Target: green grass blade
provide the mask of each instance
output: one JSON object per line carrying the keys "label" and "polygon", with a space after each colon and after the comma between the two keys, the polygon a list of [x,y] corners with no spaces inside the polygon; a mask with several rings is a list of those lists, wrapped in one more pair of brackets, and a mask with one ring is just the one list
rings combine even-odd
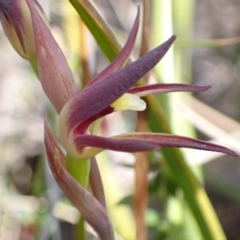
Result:
{"label": "green grass blade", "polygon": [[121,48],[116,39],[115,36],[110,28],[105,22],[98,12],[94,7],[90,1],[82,0],[69,0],[80,16],[92,34],[96,41],[102,51],[111,62],[115,57],[116,57],[119,52]]}

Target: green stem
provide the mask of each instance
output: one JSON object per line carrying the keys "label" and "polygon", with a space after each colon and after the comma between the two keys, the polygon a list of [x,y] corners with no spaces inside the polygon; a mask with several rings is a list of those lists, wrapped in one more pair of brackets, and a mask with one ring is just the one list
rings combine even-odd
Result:
{"label": "green stem", "polygon": [[72,156],[67,155],[66,167],[70,174],[85,188],[89,187],[88,186],[89,180],[90,164],[90,161],[88,160],[84,160],[76,158],[70,157]]}
{"label": "green stem", "polygon": [[[85,188],[87,188],[89,183],[89,179],[90,167],[91,162],[88,160],[84,160],[76,158],[70,157],[72,156],[67,155],[66,167],[70,174]],[[85,222],[82,216],[79,221],[76,225],[75,238],[73,239],[80,240],[85,240],[86,238],[84,223]]]}
{"label": "green stem", "polygon": [[81,215],[81,217],[79,221],[76,225],[76,231],[75,240],[85,240],[86,238],[85,225],[85,221],[83,217]]}
{"label": "green stem", "polygon": [[29,60],[31,66],[37,77],[39,77],[38,70],[38,66],[37,59],[31,59],[33,60]]}

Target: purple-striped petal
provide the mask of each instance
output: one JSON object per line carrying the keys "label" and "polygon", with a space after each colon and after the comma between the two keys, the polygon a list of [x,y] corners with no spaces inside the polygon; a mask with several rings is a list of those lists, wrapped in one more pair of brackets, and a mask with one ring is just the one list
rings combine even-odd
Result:
{"label": "purple-striped petal", "polygon": [[30,0],[26,0],[29,7],[32,19],[33,29],[37,54],[37,59],[39,75],[43,89],[49,99],[59,114],[63,107],[66,103],[70,99],[77,93],[78,89],[73,77],[72,73],[64,56],[61,50],[52,35],[49,29],[39,15],[39,14],[33,6],[33,4]]}
{"label": "purple-striped petal", "polygon": [[[131,133],[117,136],[110,138],[101,137],[97,136],[89,135],[79,135],[75,137],[74,143],[77,150],[82,156],[87,157],[91,157],[91,153],[95,155],[105,149],[116,151],[125,152],[134,152],[147,151],[155,149],[161,147],[168,147],[189,148],[198,149],[207,151],[211,151],[220,152],[237,157],[237,154],[225,147],[215,144],[204,141],[193,139],[186,137],[173,135],[169,134],[151,133]],[[83,149],[86,147],[93,147],[91,148]]]}
{"label": "purple-striped petal", "polygon": [[106,210],[103,205],[94,198],[92,194],[85,189],[71,176],[63,165],[63,162],[65,162],[65,157],[61,150],[57,144],[47,123],[45,119],[44,128],[44,137],[47,154],[48,158],[48,162],[51,169],[54,177],[56,181],[63,191],[67,197],[73,204],[81,213],[84,218],[94,229],[98,234],[101,239],[112,240],[114,239],[111,224],[108,217]]}
{"label": "purple-striped petal", "polygon": [[95,77],[91,80],[87,86],[89,86],[96,82],[100,81],[108,76],[113,73],[120,69],[126,61],[131,52],[132,49],[134,45],[138,30],[139,26],[140,13],[140,9],[138,6],[137,15],[134,24],[130,33],[127,41],[125,45],[119,54],[113,62]]}
{"label": "purple-striped petal", "polygon": [[208,90],[212,86],[198,86],[187,84],[178,84],[172,83],[174,84],[153,84],[144,86],[134,87],[128,90],[128,93],[135,94],[141,97],[148,95],[162,93],[181,92],[200,92]]}

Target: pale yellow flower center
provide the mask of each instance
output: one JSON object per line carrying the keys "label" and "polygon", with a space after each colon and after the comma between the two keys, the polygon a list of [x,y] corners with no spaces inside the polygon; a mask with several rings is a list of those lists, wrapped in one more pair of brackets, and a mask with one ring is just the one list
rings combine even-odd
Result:
{"label": "pale yellow flower center", "polygon": [[118,99],[113,103],[111,105],[115,110],[116,111],[128,110],[141,111],[145,110],[146,106],[146,103],[141,98],[136,95],[128,93],[125,93],[123,96]]}

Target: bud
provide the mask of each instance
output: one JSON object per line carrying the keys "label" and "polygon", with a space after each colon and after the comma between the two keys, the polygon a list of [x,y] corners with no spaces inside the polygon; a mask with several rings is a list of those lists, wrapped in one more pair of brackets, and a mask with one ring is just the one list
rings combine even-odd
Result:
{"label": "bud", "polygon": [[[31,16],[28,5],[27,6],[26,0],[0,0],[0,18],[4,31],[15,50],[24,58],[30,60],[36,58],[36,54],[35,43],[33,34],[33,30]],[[38,12],[42,19],[46,22],[46,17],[42,8],[36,0],[31,0],[33,4],[32,4]]]}

